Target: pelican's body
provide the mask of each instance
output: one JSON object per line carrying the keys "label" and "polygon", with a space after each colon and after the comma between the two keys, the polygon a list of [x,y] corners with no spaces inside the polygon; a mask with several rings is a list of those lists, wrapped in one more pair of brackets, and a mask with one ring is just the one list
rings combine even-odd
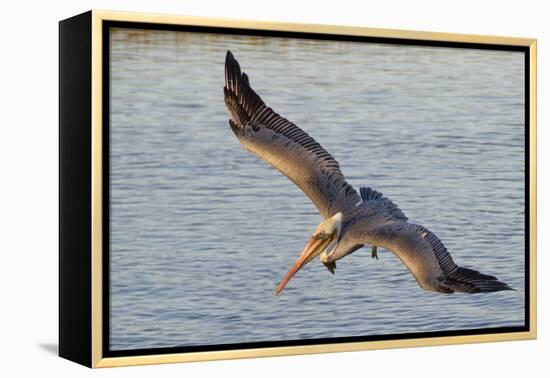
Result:
{"label": "pelican's body", "polygon": [[481,292],[509,290],[509,286],[492,276],[482,274],[477,271],[457,266],[440,240],[430,231],[422,226],[409,223],[404,213],[390,200],[371,188],[361,187],[359,193],[346,181],[338,163],[325,149],[304,131],[269,108],[250,86],[248,78],[229,50],[226,55],[224,96],[229,115],[229,123],[234,133],[245,148],[269,163],[283,173],[307,195],[325,219],[317,228],[298,259],[276,289],[278,295],[295,273],[316,256],[333,274],[336,261],[366,245],[373,246],[373,257],[376,256],[376,248],[381,247],[394,252],[407,267],[422,288],[432,291],[448,293],[457,292]]}

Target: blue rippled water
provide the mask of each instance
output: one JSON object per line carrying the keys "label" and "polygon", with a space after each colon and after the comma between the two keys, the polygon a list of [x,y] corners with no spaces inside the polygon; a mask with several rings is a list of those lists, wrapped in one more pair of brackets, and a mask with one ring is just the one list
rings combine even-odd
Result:
{"label": "blue rippled water", "polygon": [[[113,29],[111,36],[111,227],[110,347],[114,350],[402,333],[524,325],[524,77],[522,53],[481,50],[420,47],[174,32]],[[334,277],[316,260],[297,274],[279,298],[272,293],[321,219],[313,205],[289,180],[241,147],[229,128],[223,100],[223,64],[226,50],[231,49],[249,76],[253,86],[274,109],[303,128],[335,156],[352,186],[369,185],[393,199],[414,223],[426,225],[441,238],[458,264],[497,276],[518,291],[468,295],[462,294],[445,295],[423,291],[397,258],[390,252],[379,250],[380,261],[372,260],[366,247],[339,262]]]}

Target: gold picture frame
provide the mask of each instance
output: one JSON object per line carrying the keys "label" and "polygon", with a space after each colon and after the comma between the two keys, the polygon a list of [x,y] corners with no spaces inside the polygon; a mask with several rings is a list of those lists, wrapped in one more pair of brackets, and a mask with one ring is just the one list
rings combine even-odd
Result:
{"label": "gold picture frame", "polygon": [[[93,10],[60,22],[60,350],[60,356],[90,367],[104,367],[273,356],[454,344],[536,339],[536,221],[537,184],[536,179],[537,115],[536,94],[537,44],[536,39],[413,31],[343,26],[269,22]],[[527,110],[528,114],[528,185],[529,189],[528,216],[528,279],[528,327],[525,331],[512,332],[401,339],[239,349],[124,356],[104,356],[104,326],[103,309],[105,292],[103,256],[104,186],[103,158],[104,84],[105,25],[110,22],[124,22],[142,25],[186,26],[239,29],[407,40],[438,44],[467,44],[514,46],[525,49],[528,74]]]}

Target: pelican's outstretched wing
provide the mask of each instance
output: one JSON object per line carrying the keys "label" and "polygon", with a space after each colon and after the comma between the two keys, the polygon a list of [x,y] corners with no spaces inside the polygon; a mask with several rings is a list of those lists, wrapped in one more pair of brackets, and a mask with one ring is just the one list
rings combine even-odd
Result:
{"label": "pelican's outstretched wing", "polygon": [[312,201],[323,217],[328,218],[340,211],[345,214],[362,199],[351,185],[347,183],[337,161],[318,143],[305,132],[291,122],[279,115],[264,103],[258,94],[250,87],[247,75],[241,72],[240,66],[229,50],[226,55],[225,68],[225,84],[224,91],[225,103],[229,112],[229,123],[234,133],[246,149],[263,159],[279,170],[297,185]]}
{"label": "pelican's outstretched wing", "polygon": [[[375,216],[360,222],[356,222],[350,230],[350,238],[361,241],[361,243],[385,248],[393,252],[407,267],[422,288],[428,290],[447,293],[458,292],[474,293],[479,292],[489,292],[505,290],[513,290],[507,284],[497,280],[494,276],[486,275],[474,270],[457,266],[446,248],[436,235],[426,228],[420,225],[407,223],[406,221]],[[335,251],[334,257],[329,255],[329,260],[334,260],[344,256]]]}

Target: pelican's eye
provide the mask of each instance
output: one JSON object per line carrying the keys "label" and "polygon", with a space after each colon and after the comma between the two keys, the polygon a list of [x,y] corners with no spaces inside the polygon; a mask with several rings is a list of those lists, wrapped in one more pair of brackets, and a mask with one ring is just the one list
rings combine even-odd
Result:
{"label": "pelican's eye", "polygon": [[323,231],[322,231],[318,233],[314,235],[313,234],[313,238],[317,240],[323,240],[327,238],[327,234]]}

